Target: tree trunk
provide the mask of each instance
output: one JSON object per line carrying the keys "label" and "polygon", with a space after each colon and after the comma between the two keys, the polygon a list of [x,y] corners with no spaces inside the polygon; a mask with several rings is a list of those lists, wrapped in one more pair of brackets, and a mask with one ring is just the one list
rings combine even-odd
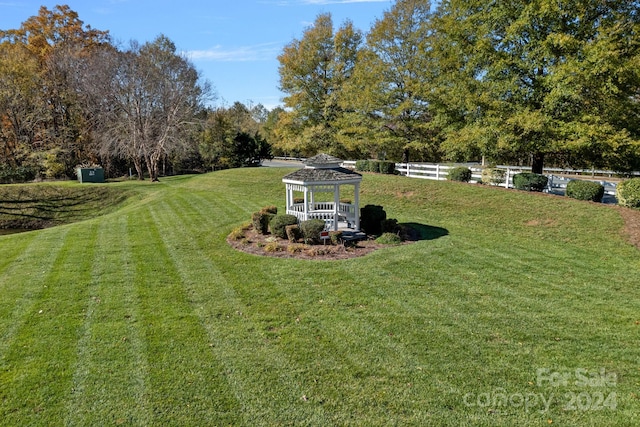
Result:
{"label": "tree trunk", "polygon": [[143,170],[142,163],[141,159],[137,158],[134,158],[134,166],[138,175],[138,180],[144,180],[144,174]]}
{"label": "tree trunk", "polygon": [[542,174],[543,172],[544,158],[544,153],[537,152],[532,154],[532,171],[533,173]]}

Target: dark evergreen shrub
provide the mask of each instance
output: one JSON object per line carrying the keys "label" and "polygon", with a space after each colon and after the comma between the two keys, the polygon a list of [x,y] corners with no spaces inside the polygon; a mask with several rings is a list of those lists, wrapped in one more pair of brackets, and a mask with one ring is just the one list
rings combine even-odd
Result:
{"label": "dark evergreen shrub", "polygon": [[274,215],[269,224],[270,229],[272,234],[278,237],[283,239],[287,239],[286,230],[286,226],[290,225],[294,225],[298,223],[297,217],[293,215],[288,214]]}
{"label": "dark evergreen shrub", "polygon": [[397,219],[389,218],[391,219],[386,219],[381,222],[381,229],[382,233],[396,233],[399,231],[399,227]]}
{"label": "dark evergreen shrub", "polygon": [[367,172],[370,171],[369,160],[357,160],[356,162],[355,169],[358,171],[363,171]]}
{"label": "dark evergreen shrub", "polygon": [[587,200],[597,202],[601,202],[603,198],[605,189],[601,184],[593,181],[572,180],[567,184],[566,191],[566,195],[569,197],[580,200]]}
{"label": "dark evergreen shrub", "polygon": [[619,183],[616,189],[616,196],[619,205],[627,207],[640,208],[640,178],[633,178]]}
{"label": "dark evergreen shrub", "polygon": [[546,187],[548,182],[548,178],[546,176],[534,173],[526,172],[514,174],[513,180],[513,184],[516,189],[526,191],[542,192]]}
{"label": "dark evergreen shrub", "polygon": [[268,232],[269,225],[271,214],[266,212],[260,211],[252,213],[252,223],[254,230],[262,234],[267,234]]}
{"label": "dark evergreen shrub", "polygon": [[378,172],[382,174],[394,174],[395,172],[395,162],[389,161],[378,161],[377,166]]}
{"label": "dark evergreen shrub", "polygon": [[321,232],[325,229],[325,221],[318,219],[313,219],[309,220],[303,221],[300,224],[300,229],[305,243],[316,243],[320,241],[320,236]]}
{"label": "dark evergreen shrub", "polygon": [[449,170],[448,175],[448,179],[452,181],[465,182],[470,182],[472,175],[472,171],[467,167],[461,166],[459,167],[455,167]]}
{"label": "dark evergreen shrub", "polygon": [[386,218],[386,213],[382,206],[374,205],[365,205],[361,210],[360,215],[361,213],[360,223],[361,227],[367,234],[376,235],[380,235],[382,232],[382,223]]}

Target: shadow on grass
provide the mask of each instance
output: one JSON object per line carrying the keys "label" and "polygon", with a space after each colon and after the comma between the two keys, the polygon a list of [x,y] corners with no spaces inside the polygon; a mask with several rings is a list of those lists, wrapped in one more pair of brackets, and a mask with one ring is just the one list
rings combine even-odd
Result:
{"label": "shadow on grass", "polygon": [[111,207],[120,203],[126,198],[125,194],[116,192],[104,187],[75,187],[67,188],[48,185],[29,185],[25,186],[0,187],[0,228],[7,229],[39,229],[91,218],[102,214]]}
{"label": "shadow on grass", "polygon": [[404,223],[398,224],[411,230],[408,234],[407,240],[411,241],[430,240],[434,240],[445,236],[449,234],[448,230],[440,227],[437,227],[424,224],[410,222],[408,223]]}

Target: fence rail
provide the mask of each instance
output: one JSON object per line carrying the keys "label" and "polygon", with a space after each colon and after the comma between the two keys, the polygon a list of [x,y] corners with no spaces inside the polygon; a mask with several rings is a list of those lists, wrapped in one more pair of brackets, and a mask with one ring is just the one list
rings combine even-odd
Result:
{"label": "fence rail", "polygon": [[[432,163],[396,163],[396,172],[407,177],[435,180],[446,180],[450,169],[460,166],[467,166],[472,172],[471,182],[476,183],[481,182],[483,168],[471,165],[447,165]],[[605,194],[612,196],[615,195],[616,187],[616,182],[612,182],[582,175],[582,173],[607,175],[612,176],[616,173],[612,171],[598,171],[572,170],[556,168],[545,168],[542,173],[549,178],[546,191],[550,192],[559,190],[563,191],[571,180],[578,179],[594,181],[600,183],[605,189]],[[493,184],[506,188],[513,188],[513,176],[518,173],[531,171],[529,168],[514,166],[499,165],[494,168],[506,171],[504,182],[497,184]],[[343,161],[343,167],[355,168],[356,161]],[[575,175],[575,178],[564,176],[566,175]],[[640,175],[638,171],[635,175]]]}

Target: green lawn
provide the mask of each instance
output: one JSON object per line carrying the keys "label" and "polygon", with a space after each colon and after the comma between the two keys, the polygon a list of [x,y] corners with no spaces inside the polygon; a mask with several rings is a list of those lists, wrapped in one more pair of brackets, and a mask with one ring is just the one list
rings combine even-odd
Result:
{"label": "green lawn", "polygon": [[[280,179],[291,170],[262,168],[224,171],[201,176],[168,178],[157,184],[127,182],[88,186],[98,193],[109,187],[108,207],[102,216],[39,231],[0,236],[0,425],[154,425],[243,426],[516,425],[631,426],[640,424],[640,258],[638,250],[625,241],[617,208],[558,197],[462,184],[366,174],[362,184],[361,203],[383,205],[390,218],[437,228],[428,238],[413,244],[386,248],[361,258],[339,261],[306,261],[259,257],[235,251],[226,244],[225,237],[259,208],[273,204],[284,210],[284,186]],[[112,195],[114,189],[130,198],[125,202]],[[69,189],[88,185],[64,184]]]}

